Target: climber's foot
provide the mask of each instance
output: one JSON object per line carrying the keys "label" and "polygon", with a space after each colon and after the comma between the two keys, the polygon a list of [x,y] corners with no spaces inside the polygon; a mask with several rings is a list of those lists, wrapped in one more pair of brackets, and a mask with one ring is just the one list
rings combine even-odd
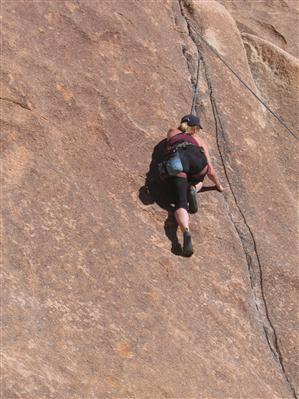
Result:
{"label": "climber's foot", "polygon": [[193,252],[193,250],[191,234],[189,231],[185,231],[183,235],[183,256],[188,257],[192,256]]}

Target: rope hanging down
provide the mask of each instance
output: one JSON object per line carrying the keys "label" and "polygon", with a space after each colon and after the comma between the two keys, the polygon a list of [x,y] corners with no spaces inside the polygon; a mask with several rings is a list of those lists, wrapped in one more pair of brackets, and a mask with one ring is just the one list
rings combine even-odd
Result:
{"label": "rope hanging down", "polygon": [[[290,134],[298,140],[299,140],[298,136],[288,127],[282,119],[282,118],[277,115],[249,86],[245,83],[233,69],[223,58],[214,47],[209,44],[207,40],[203,37],[195,30],[190,21],[188,21],[188,22],[194,31],[207,46],[224,64],[237,78],[240,82],[242,84],[255,96],[258,100],[279,122]],[[198,57],[199,55],[198,63],[197,80],[199,76],[199,67],[200,61],[202,57],[199,51],[198,52]],[[198,79],[195,88],[195,90],[199,89],[198,88]],[[196,96],[196,90],[194,94],[193,101],[194,103],[195,101],[194,99]],[[193,103],[192,104],[192,110],[193,108]],[[194,106],[195,108],[195,103]]]}
{"label": "rope hanging down", "polygon": [[192,101],[191,112],[191,114],[195,114],[195,108],[197,100],[199,87],[199,79],[200,67],[200,63],[202,59],[202,56],[199,50],[198,51],[198,60],[197,71],[196,82],[194,88],[194,93]]}

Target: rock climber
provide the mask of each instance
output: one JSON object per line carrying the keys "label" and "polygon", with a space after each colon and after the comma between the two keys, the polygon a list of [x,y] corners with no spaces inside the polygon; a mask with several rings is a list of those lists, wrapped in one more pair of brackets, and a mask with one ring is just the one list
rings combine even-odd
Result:
{"label": "rock climber", "polygon": [[170,177],[175,194],[175,213],[174,211],[175,218],[183,234],[183,255],[188,257],[193,254],[193,249],[191,235],[189,227],[189,216],[188,211],[194,214],[197,210],[197,194],[201,189],[203,185],[203,181],[206,175],[215,185],[217,190],[222,192],[223,188],[220,183],[211,162],[208,147],[206,143],[198,134],[202,128],[199,117],[192,115],[187,115],[182,118],[179,127],[170,129],[167,134],[167,147],[168,151],[175,149],[178,151],[181,161],[183,171],[178,173],[174,176]]}

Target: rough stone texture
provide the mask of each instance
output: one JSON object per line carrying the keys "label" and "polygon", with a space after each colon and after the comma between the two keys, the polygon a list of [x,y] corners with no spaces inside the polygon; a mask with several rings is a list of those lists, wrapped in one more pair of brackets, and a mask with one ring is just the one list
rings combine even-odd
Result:
{"label": "rough stone texture", "polygon": [[[241,31],[237,16],[245,13],[248,2],[231,2],[201,1],[19,1],[2,1],[3,48],[2,53],[1,127],[4,159],[2,175],[4,281],[2,285],[3,397],[26,399],[57,398],[75,399],[110,398],[249,398],[294,398],[298,378],[296,359],[297,298],[296,247],[296,142],[202,43],[186,22],[192,23],[254,90],[261,93],[295,130],[297,121],[298,60],[285,51],[294,52],[293,38],[283,47],[269,37],[260,37],[257,31]],[[225,194],[207,190],[200,195],[200,212],[191,218],[196,253],[190,260],[171,254],[168,213],[156,204],[146,205],[137,197],[145,179],[154,146],[163,139],[168,128],[176,125],[181,115],[190,112],[197,50],[196,42],[203,55],[198,111],[204,122],[204,136],[210,143],[215,164],[225,186]],[[271,18],[278,14],[284,4],[285,27],[295,13],[293,1],[273,2]],[[261,5],[255,10],[259,19]]]}
{"label": "rough stone texture", "polygon": [[299,27],[298,23],[299,19],[299,2],[296,0],[260,0],[256,1],[236,0],[219,0],[220,3],[224,5],[234,18],[240,31],[241,32],[255,35],[268,41],[293,55],[298,57],[298,43]]}

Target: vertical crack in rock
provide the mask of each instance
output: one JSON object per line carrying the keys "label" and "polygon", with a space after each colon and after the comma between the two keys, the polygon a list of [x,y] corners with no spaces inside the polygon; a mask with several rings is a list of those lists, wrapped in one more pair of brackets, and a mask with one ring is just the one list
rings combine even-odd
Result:
{"label": "vertical crack in rock", "polygon": [[[184,58],[185,58],[187,66],[190,76],[190,81],[194,92],[192,102],[192,109],[193,107],[193,103],[196,102],[197,92],[196,94],[198,83],[198,79],[200,67],[200,62],[201,56],[199,50],[198,51],[198,57],[196,71],[195,70],[194,65],[194,61],[192,55],[188,52],[187,47],[186,45],[182,45],[182,53]],[[182,4],[181,6],[180,0],[178,0],[179,4],[179,6],[182,15],[187,24],[188,29],[190,38],[193,40],[190,35],[190,30],[189,25],[183,13]],[[176,19],[175,22],[176,24]]]}
{"label": "vertical crack in rock", "polygon": [[[212,110],[215,123],[216,137],[216,142],[224,173],[230,190],[230,194],[227,199],[229,207],[232,211],[230,217],[232,223],[238,235],[245,255],[252,292],[259,321],[261,324],[264,335],[269,348],[281,370],[287,385],[294,398],[298,399],[295,390],[285,370],[283,358],[279,347],[277,333],[271,321],[264,292],[263,281],[263,271],[257,248],[257,244],[253,233],[240,206],[227,170],[226,164],[229,160],[225,158],[225,148],[226,142],[225,137],[225,133],[215,99],[211,82],[208,71],[208,67],[202,54],[201,57],[204,67],[205,78],[207,83]],[[181,13],[187,24],[189,36],[199,51],[198,45],[198,41],[189,21],[185,14],[184,9],[182,4],[182,0],[178,0]],[[189,71],[192,70],[187,60]]]}
{"label": "vertical crack in rock", "polygon": [[225,144],[224,130],[213,93],[211,82],[209,77],[205,60],[203,59],[206,80],[208,85],[209,92],[215,123],[217,145],[225,176],[228,183],[233,200],[227,199],[231,202],[235,202],[229,204],[241,217],[236,220],[234,214],[230,215],[230,218],[240,239],[247,263],[251,287],[253,292],[256,308],[269,347],[275,359],[279,364],[285,379],[294,397],[297,398],[295,391],[288,377],[285,369],[282,355],[278,343],[277,333],[271,321],[264,292],[263,281],[263,271],[257,248],[257,244],[253,233],[239,204],[227,171],[223,148]]}
{"label": "vertical crack in rock", "polygon": [[201,53],[198,49],[198,54],[196,70],[193,70],[193,61],[192,57],[187,51],[186,47],[183,44],[182,49],[182,53],[186,60],[188,69],[190,74],[190,81],[193,87],[193,96],[192,100],[191,111],[190,113],[193,114],[194,110],[197,108],[199,101],[198,96],[199,98],[198,88],[199,90],[199,83],[200,65],[202,58]]}

